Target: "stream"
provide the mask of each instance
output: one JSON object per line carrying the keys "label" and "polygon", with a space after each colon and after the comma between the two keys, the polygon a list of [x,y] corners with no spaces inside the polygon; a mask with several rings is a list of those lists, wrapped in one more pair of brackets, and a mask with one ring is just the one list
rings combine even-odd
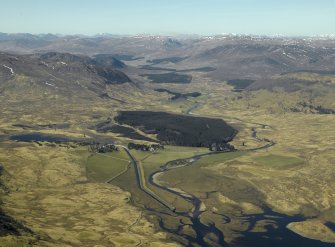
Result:
{"label": "stream", "polygon": [[[188,246],[199,246],[208,247],[212,246],[251,247],[294,247],[298,246],[311,247],[334,247],[334,243],[326,243],[319,241],[305,238],[286,228],[287,225],[292,222],[303,221],[308,219],[300,215],[291,216],[275,212],[264,204],[262,205],[263,213],[255,214],[242,214],[239,218],[249,224],[248,230],[242,231],[238,231],[241,235],[241,237],[228,244],[222,231],[213,223],[204,224],[201,220],[201,214],[205,211],[202,206],[202,201],[192,194],[162,185],[156,181],[155,177],[168,171],[192,165],[197,161],[204,157],[223,152],[212,152],[194,156],[186,159],[171,161],[160,167],[160,170],[156,171],[149,175],[148,181],[151,185],[175,195],[186,201],[192,205],[192,210],[185,212],[179,210],[149,190],[143,184],[139,171],[137,162],[126,147],[124,147],[134,165],[139,189],[143,191],[148,195],[171,210],[169,214],[163,213],[172,217],[180,216],[179,217],[187,218],[191,223],[185,223],[181,219],[176,229],[172,229],[167,227],[160,214],[164,214],[155,209],[151,209],[146,205],[146,209],[159,217],[159,225],[162,229],[171,234],[182,238],[188,241]],[[70,141],[66,138],[55,136],[45,136],[36,133],[32,134],[11,136],[10,140],[25,141],[38,141],[65,142]],[[265,144],[259,147],[247,150],[243,150],[243,152],[265,149],[275,145],[274,141],[263,138],[257,137],[257,126],[251,129],[251,134],[254,139],[265,142]],[[271,223],[265,225],[266,232],[253,232],[252,230],[258,221],[266,221]],[[223,224],[229,224],[231,220],[229,215],[221,214],[217,214],[217,217],[221,217]],[[190,227],[196,234],[187,234],[181,231],[184,226]],[[191,111],[200,106],[199,103],[194,104],[186,113],[194,115]],[[330,222],[331,230],[335,226]],[[266,126],[259,123],[260,128]],[[207,241],[210,234],[211,242]]]}
{"label": "stream", "polygon": [[[193,224],[185,224],[181,220],[177,229],[171,229],[166,227],[162,219],[160,217],[159,226],[169,233],[184,237],[189,242],[188,246],[194,246],[195,244],[206,247],[215,246],[229,246],[233,247],[237,246],[246,247],[284,247],[294,247],[298,246],[311,247],[330,247],[335,245],[331,243],[327,243],[302,237],[290,230],[286,227],[289,223],[294,222],[303,221],[307,219],[305,216],[299,215],[291,216],[275,212],[270,208],[265,205],[262,206],[263,213],[255,214],[244,214],[239,219],[249,223],[248,229],[239,233],[243,236],[228,244],[225,242],[224,234],[216,227],[214,223],[210,223],[207,225],[201,222],[201,215],[204,211],[201,210],[201,200],[193,195],[164,186],[155,181],[155,175],[164,173],[170,170],[192,165],[196,161],[208,155],[215,155],[215,153],[199,155],[186,159],[193,161],[185,165],[175,166],[171,166],[171,161],[161,167],[161,170],[152,173],[149,178],[149,183],[154,186],[180,197],[193,205],[193,209],[189,212],[181,212],[176,209],[173,213],[179,216],[188,218]],[[266,221],[270,223],[265,225],[265,232],[255,232],[251,231],[258,221]],[[196,236],[186,235],[185,233],[181,234],[181,230],[184,226],[188,226],[192,228],[196,234]],[[215,235],[216,242],[215,244],[206,242],[205,239],[207,234]],[[224,224],[230,223],[230,215],[218,214],[218,217],[222,217]]]}
{"label": "stream", "polygon": [[[267,247],[292,247],[300,246],[309,247],[326,247],[335,246],[331,243],[326,243],[316,240],[305,238],[293,232],[286,227],[291,222],[303,221],[308,218],[300,215],[291,216],[275,212],[270,208],[264,204],[262,207],[263,213],[255,214],[246,214],[241,216],[241,220],[248,222],[249,226],[247,230],[239,233],[243,236],[228,244],[225,240],[223,232],[216,227],[214,223],[205,224],[201,222],[201,215],[204,211],[201,209],[202,201],[195,196],[186,192],[164,186],[157,181],[154,177],[171,170],[191,165],[202,158],[211,155],[215,155],[217,152],[205,153],[207,154],[198,155],[185,159],[180,166],[180,160],[171,161],[160,167],[160,170],[149,175],[149,183],[153,186],[166,191],[175,195],[192,204],[194,208],[189,212],[178,211],[178,207],[173,212],[175,215],[188,218],[193,224],[186,224],[181,220],[176,230],[166,227],[161,217],[159,221],[159,226],[164,230],[174,235],[180,236],[188,240],[188,246],[192,246],[197,245],[205,247],[215,246]],[[257,132],[257,127],[251,128],[251,134],[254,139],[258,141],[263,141],[266,143],[260,147],[249,149],[243,151],[252,151],[269,148],[276,144],[274,141],[258,137]],[[258,221],[265,221],[274,223],[265,225],[266,232],[255,232],[251,231]],[[184,226],[189,226],[194,230],[195,236],[190,235],[180,232]],[[225,225],[231,221],[228,215],[221,214],[217,216],[222,218]],[[199,108],[199,103],[196,103],[186,112],[193,115],[192,110]],[[209,234],[214,235],[216,240],[215,243],[206,241]],[[262,128],[267,125],[256,123]],[[176,164],[172,165],[174,161]]]}

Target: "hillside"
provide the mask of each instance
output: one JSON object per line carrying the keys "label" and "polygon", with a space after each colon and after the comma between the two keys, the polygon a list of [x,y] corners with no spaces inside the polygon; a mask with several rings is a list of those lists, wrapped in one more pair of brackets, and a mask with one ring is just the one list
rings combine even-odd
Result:
{"label": "hillside", "polygon": [[50,53],[27,55],[16,55],[5,53],[0,53],[0,78],[2,79],[0,87],[2,93],[15,89],[18,94],[21,87],[28,87],[28,85],[23,85],[23,81],[29,82],[29,86],[26,90],[36,87],[43,91],[53,91],[53,93],[82,95],[91,94],[93,93],[102,97],[106,96],[106,85],[113,84],[119,84],[131,82],[130,78],[124,73],[118,70],[112,65],[84,56],[79,56],[66,53],[62,53],[50,52]]}

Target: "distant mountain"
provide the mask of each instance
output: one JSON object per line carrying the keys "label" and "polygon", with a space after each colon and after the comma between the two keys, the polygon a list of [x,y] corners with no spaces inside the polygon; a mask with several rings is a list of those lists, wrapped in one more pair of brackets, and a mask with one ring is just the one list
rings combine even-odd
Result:
{"label": "distant mountain", "polygon": [[302,41],[296,44],[277,44],[277,41],[270,45],[268,42],[260,43],[255,43],[249,42],[222,45],[211,49],[206,50],[190,58],[195,62],[203,64],[210,64],[211,66],[219,68],[211,74],[215,78],[235,79],[240,76],[256,79],[267,77],[286,72],[290,72],[300,70],[332,70],[335,66],[335,48],[322,46],[316,47],[306,44]]}
{"label": "distant mountain", "polygon": [[49,34],[42,35],[22,34],[12,34],[0,33],[0,50],[10,52],[30,53],[54,51],[61,52],[91,55],[90,56],[97,54],[106,54],[106,50],[110,54],[133,55],[139,55],[141,56],[159,50],[172,52],[171,50],[184,47],[184,42],[174,38],[162,36],[127,36],[111,35],[107,34],[103,35],[89,36],[75,35],[61,36]]}
{"label": "distant mountain", "polygon": [[72,95],[82,95],[84,98],[92,94],[101,97],[106,97],[106,86],[116,84],[131,83],[131,79],[123,72],[116,69],[112,66],[107,64],[105,65],[98,62],[94,59],[86,56],[82,56],[65,53],[51,52],[49,53],[26,55],[16,55],[5,53],[0,53],[0,92],[3,92],[16,90],[18,94],[30,91],[34,89],[34,93],[45,91],[53,91],[53,94]]}
{"label": "distant mountain", "polygon": [[180,48],[183,46],[181,42],[175,39],[168,38],[164,43],[164,46],[169,49]]}
{"label": "distant mountain", "polygon": [[[19,34],[8,34],[0,33],[0,50],[8,52],[23,53],[37,53],[56,52],[60,54],[86,54],[85,59],[82,55],[78,56],[81,61],[95,68],[95,73],[106,79],[107,83],[124,82],[130,81],[123,74],[117,73],[113,70],[125,70],[133,75],[153,73],[153,69],[157,75],[162,71],[181,71],[190,75],[194,73],[200,73],[213,81],[220,82],[231,80],[258,80],[267,79],[283,73],[291,73],[297,71],[334,71],[335,65],[335,37],[330,37],[297,38],[238,35],[221,35],[204,37],[198,36],[192,36],[181,39],[173,37],[147,35],[129,36],[99,35],[90,37],[76,35],[70,36]],[[136,61],[134,66],[145,71],[137,72],[133,70],[129,72],[128,67],[124,61],[130,64]],[[61,57],[47,58],[67,62],[64,60],[79,59],[76,57],[68,58]],[[159,64],[156,68],[148,66]],[[212,68],[209,70],[204,70],[200,68]]]}
{"label": "distant mountain", "polygon": [[58,36],[50,34],[39,35],[35,35],[27,33],[9,34],[4,33],[0,33],[0,43],[3,47],[4,46],[1,50],[5,50],[14,51],[14,47],[18,48],[20,50],[25,49],[23,50],[37,49],[40,47],[48,46],[59,38]]}

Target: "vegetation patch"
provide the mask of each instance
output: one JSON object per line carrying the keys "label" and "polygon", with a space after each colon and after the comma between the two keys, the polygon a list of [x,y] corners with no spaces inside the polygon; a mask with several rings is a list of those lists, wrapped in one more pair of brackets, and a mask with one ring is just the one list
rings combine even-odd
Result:
{"label": "vegetation patch", "polygon": [[153,139],[146,136],[142,135],[132,128],[130,127],[118,125],[113,123],[109,120],[104,122],[99,123],[94,126],[90,127],[90,129],[94,129],[98,132],[103,133],[111,132],[116,134],[120,134],[122,137],[139,140],[153,142],[157,142],[157,141]]}
{"label": "vegetation patch", "polygon": [[157,74],[146,74],[140,75],[146,77],[153,83],[169,83],[184,84],[191,83],[192,79],[192,75],[180,74],[173,72],[169,73]]}
{"label": "vegetation patch", "polygon": [[[315,92],[320,90],[316,88],[319,83],[317,81],[311,80],[294,79],[288,78],[273,78],[269,79],[261,79],[256,81],[251,85],[248,88],[248,90],[253,91],[255,91],[263,89],[270,91],[274,91],[276,89],[280,88],[284,90],[286,92],[295,92],[301,90],[305,90],[309,89],[315,91]],[[318,85],[322,88],[324,87],[320,85]]]}
{"label": "vegetation patch", "polygon": [[143,161],[145,169],[147,166],[148,168],[148,164],[154,164],[155,168],[153,169],[159,169],[159,167],[172,160],[173,159],[185,159],[193,156],[200,155],[206,153],[208,153],[208,149],[204,148],[184,147],[176,146],[172,146],[166,145],[168,146],[164,146],[164,149],[160,149],[150,155],[142,155],[143,152],[139,153],[137,152],[131,151],[134,156],[138,159],[140,160],[144,159]]}
{"label": "vegetation patch", "polygon": [[309,113],[326,114],[335,114],[335,110],[333,109],[322,107],[321,105],[315,106],[309,103],[305,102],[298,102],[296,106],[289,109],[293,112],[300,112]]}
{"label": "vegetation patch", "polygon": [[304,163],[304,160],[298,157],[290,156],[286,156],[270,154],[271,155],[261,156],[254,159],[258,164],[265,165],[272,168],[281,169],[285,169],[290,168],[301,165]]}
{"label": "vegetation patch", "polygon": [[176,92],[171,91],[167,89],[159,88],[161,89],[155,89],[155,91],[160,92],[168,92],[166,93],[171,94],[175,96],[171,97],[171,100],[175,100],[180,98],[184,98],[187,99],[189,97],[198,97],[202,95],[202,94],[198,92],[184,93],[184,94]]}
{"label": "vegetation patch", "polygon": [[118,125],[114,125],[108,130],[114,133],[120,134],[124,137],[132,139],[147,141],[152,142],[157,142],[157,141],[148,137],[142,135],[137,132],[132,128]]}
{"label": "vegetation patch", "polygon": [[121,111],[115,119],[118,123],[128,125],[139,128],[144,132],[149,134],[157,134],[157,138],[165,144],[184,146],[203,147],[208,147],[214,143],[225,143],[231,141],[237,132],[233,127],[229,126],[226,122],[221,119],[208,118],[204,117],[197,117],[181,115],[163,112],[139,111]]}
{"label": "vegetation patch", "polygon": [[222,163],[226,161],[234,159],[241,156],[245,154],[246,153],[242,152],[236,151],[237,152],[233,152],[221,153],[207,156],[202,158],[197,161],[196,160],[196,164],[203,166],[216,165],[214,164]]}
{"label": "vegetation patch", "polygon": [[254,80],[244,79],[231,79],[233,80],[228,80],[228,85],[229,85],[233,86],[235,90],[242,90],[249,86],[250,85],[254,82]]}
{"label": "vegetation patch", "polygon": [[116,176],[124,171],[127,167],[129,162],[126,153],[122,150],[108,154],[94,154],[88,158],[86,167],[87,171],[87,176],[89,180],[97,182],[104,182]]}
{"label": "vegetation patch", "polygon": [[[226,176],[222,176],[219,169],[203,169],[206,167],[233,160],[244,154],[246,154],[242,152],[227,153],[215,154],[208,156],[202,158],[191,165],[182,167],[165,172],[159,180],[166,183],[171,187],[180,189],[187,192],[191,192],[196,195],[203,195],[209,192],[207,191],[219,192],[235,201],[246,201],[257,204],[258,201],[261,200],[262,196],[259,192],[250,186],[247,181]],[[220,202],[209,199],[204,199],[204,203],[207,205],[213,203],[217,208],[220,204]]]}
{"label": "vegetation patch", "polygon": [[149,65],[145,65],[141,67],[142,69],[151,70],[160,70],[164,71],[181,72],[209,72],[217,70],[215,69],[217,68],[211,67],[203,67],[187,69],[177,70],[178,69],[168,68],[158,67]]}

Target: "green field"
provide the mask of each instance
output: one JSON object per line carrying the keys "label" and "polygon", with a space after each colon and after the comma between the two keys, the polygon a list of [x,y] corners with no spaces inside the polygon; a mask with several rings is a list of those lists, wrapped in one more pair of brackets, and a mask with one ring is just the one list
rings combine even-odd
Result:
{"label": "green field", "polygon": [[117,152],[102,154],[98,153],[92,155],[88,158],[86,167],[87,171],[87,176],[89,180],[96,182],[105,182],[110,179],[116,176],[125,170],[129,164],[129,160],[127,155],[124,150],[121,150]]}
{"label": "green field", "polygon": [[216,165],[214,164],[222,163],[226,161],[231,160],[245,154],[244,152],[240,152],[238,151],[236,152],[222,153],[210,155],[202,158],[195,163],[196,165],[205,166]]}
{"label": "green field", "polygon": [[[159,179],[161,184],[164,184],[168,187],[179,188],[189,193],[193,194],[202,193],[208,191],[218,190],[226,184],[219,181],[222,181],[221,176],[212,170],[203,168],[230,160],[231,160],[245,154],[244,152],[234,152],[228,153],[213,154],[202,158],[189,166],[182,167],[165,172],[163,176]],[[149,175],[158,170],[160,166],[164,165],[169,161],[179,159],[190,158],[196,155],[208,153],[208,149],[204,148],[191,148],[185,147],[167,146],[165,150],[161,150],[144,159],[141,163],[144,169],[146,178],[148,179]],[[173,194],[160,189],[149,184],[147,184],[150,189],[160,196],[174,205],[180,210],[188,210],[190,206],[186,201],[178,197]]]}
{"label": "green field", "polygon": [[[233,164],[235,159],[239,159],[240,157],[249,154],[246,152],[232,152],[230,153],[224,153],[214,154],[204,157],[188,166],[170,170],[164,173],[164,175],[159,179],[161,183],[168,187],[174,188],[178,188],[187,193],[200,198],[208,210],[201,216],[202,222],[215,222],[221,230],[225,230],[219,218],[215,215],[211,213],[211,210],[216,210],[227,213],[227,212],[236,213],[236,209],[240,211],[239,203],[246,202],[254,205],[258,205],[258,202],[264,200],[263,195],[253,188],[251,184],[247,181],[242,180],[233,176],[229,167],[225,169],[218,164],[226,163]],[[172,203],[179,209],[185,210],[187,207],[180,200]],[[222,199],[222,195],[235,203],[233,207],[228,204],[223,204]],[[161,195],[168,200],[171,198],[166,192]]]}
{"label": "green field", "polygon": [[[207,148],[182,147],[176,146],[165,146],[163,150],[159,150],[153,153],[133,150],[131,150],[132,155],[137,159],[139,164],[142,168],[144,172],[144,177],[146,181],[148,180],[150,175],[156,171],[160,170],[160,166],[164,165],[168,162],[173,160],[180,159],[189,158],[193,156],[209,152]],[[146,185],[149,189],[162,198],[171,203],[175,206],[180,210],[189,210],[192,205],[188,203],[184,200],[177,196],[167,192],[163,190],[153,186],[147,182]]]}
{"label": "green field", "polygon": [[159,150],[156,152],[152,154],[144,160],[143,159],[144,164],[152,163],[156,163],[162,165],[169,161],[178,159],[187,158],[197,155],[209,152],[208,148],[198,148],[190,147],[170,146],[165,146],[164,150]]}
{"label": "green field", "polygon": [[258,164],[267,166],[272,168],[279,169],[286,169],[295,167],[303,164],[304,162],[304,160],[298,157],[290,156],[284,156],[280,155],[270,154],[271,155],[262,156],[254,158],[254,161]]}
{"label": "green field", "polygon": [[169,183],[173,187],[178,187],[184,190],[189,192],[193,191],[202,192],[217,190],[220,190],[223,184],[222,176],[213,170],[204,168],[228,161],[236,158],[244,154],[243,152],[232,152],[230,153],[223,153],[210,155],[202,158],[189,166],[171,170],[165,173],[162,180]]}

